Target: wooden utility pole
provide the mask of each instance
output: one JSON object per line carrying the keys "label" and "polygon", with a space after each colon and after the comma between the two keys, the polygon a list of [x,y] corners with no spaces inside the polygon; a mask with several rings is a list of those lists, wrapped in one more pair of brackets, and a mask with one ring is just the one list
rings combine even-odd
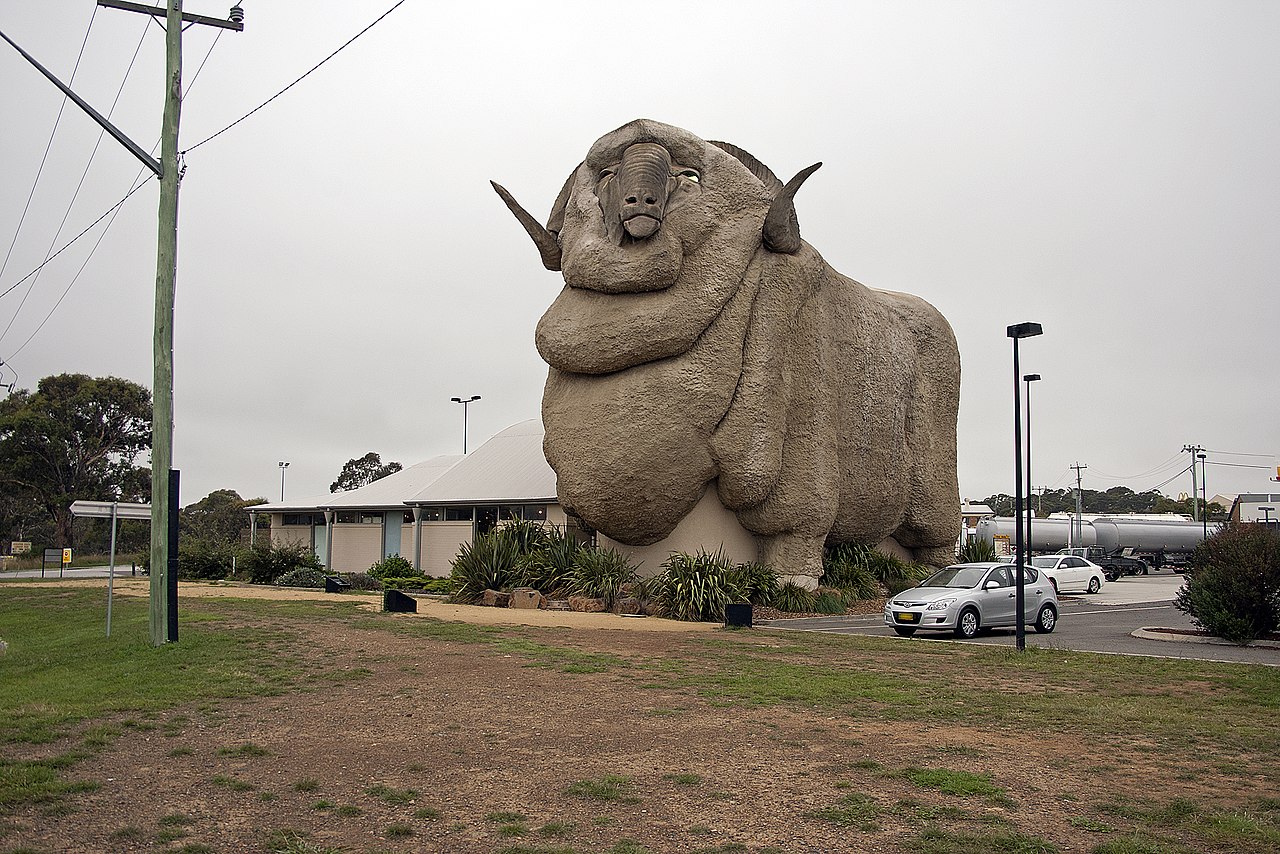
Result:
{"label": "wooden utility pole", "polygon": [[170,470],[172,466],[173,408],[173,324],[177,258],[177,221],[180,174],[177,151],[181,106],[182,66],[182,0],[169,0],[166,11],[166,93],[162,124],[161,165],[153,343],[153,404],[151,464],[150,631],[152,643],[157,646],[178,639],[169,632],[169,552]]}
{"label": "wooden utility pole", "polygon": [[181,35],[183,22],[243,31],[243,9],[232,5],[228,20],[183,13],[181,0],[168,0],[165,8],[149,6],[128,0],[97,0],[97,5],[166,18],[166,94],[162,125],[161,158],[157,161],[3,33],[0,37],[11,45],[58,88],[162,180],[160,190],[153,351],[153,399],[151,477],[151,527],[150,634],[154,646],[177,640],[176,603],[176,566],[169,566],[176,553],[176,520],[169,504],[176,499],[176,472],[172,474],[173,400],[173,323],[177,257],[178,192],[181,175],[178,159],[178,144],[182,89]]}

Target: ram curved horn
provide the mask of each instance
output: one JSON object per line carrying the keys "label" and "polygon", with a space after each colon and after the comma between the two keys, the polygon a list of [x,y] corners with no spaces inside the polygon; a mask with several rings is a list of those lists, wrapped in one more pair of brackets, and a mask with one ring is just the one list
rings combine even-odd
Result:
{"label": "ram curved horn", "polygon": [[[544,267],[552,271],[561,271],[561,249],[557,235],[545,228],[515,200],[513,196],[503,187],[495,182],[491,181],[492,186],[538,247]],[[562,190],[562,196],[567,197]]]}
{"label": "ram curved horn", "polygon": [[784,254],[794,254],[799,251],[801,244],[800,230],[794,206],[794,196],[806,179],[823,165],[818,162],[801,171],[786,184],[774,199],[763,226],[763,236],[765,247],[774,252]]}

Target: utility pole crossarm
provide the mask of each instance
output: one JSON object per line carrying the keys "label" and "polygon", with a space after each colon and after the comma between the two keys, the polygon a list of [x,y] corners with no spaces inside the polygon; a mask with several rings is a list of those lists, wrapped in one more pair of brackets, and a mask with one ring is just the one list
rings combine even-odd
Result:
{"label": "utility pole crossarm", "polygon": [[[164,18],[167,13],[164,8],[156,7],[125,0],[97,0],[97,6],[149,14],[155,17]],[[203,24],[242,32],[244,28],[243,20],[227,20],[183,12],[180,19],[185,22]]]}
{"label": "utility pole crossarm", "polygon": [[4,33],[0,31],[0,37],[10,44],[32,65],[79,107],[83,110],[158,177],[162,176],[162,167],[160,163],[84,100],[29,54],[14,42]]}

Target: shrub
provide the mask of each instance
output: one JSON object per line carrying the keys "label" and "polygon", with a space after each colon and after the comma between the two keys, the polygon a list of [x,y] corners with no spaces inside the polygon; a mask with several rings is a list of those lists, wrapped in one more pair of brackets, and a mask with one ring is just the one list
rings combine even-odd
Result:
{"label": "shrub", "polygon": [[297,543],[291,543],[275,546],[268,543],[259,543],[245,553],[239,565],[247,574],[251,583],[272,584],[279,577],[296,568],[305,567],[322,570],[324,567],[310,547]]}
{"label": "shrub", "polygon": [[373,564],[366,573],[376,579],[381,579],[387,576],[395,576],[402,577],[420,575],[418,571],[414,569],[412,563],[398,554],[392,554]]}
{"label": "shrub", "polygon": [[607,610],[613,609],[624,585],[632,584],[637,578],[637,568],[624,555],[611,548],[607,549],[580,549],[575,559],[570,589],[573,594],[602,599]]}
{"label": "shrub", "polygon": [[381,581],[381,587],[385,589],[402,589],[421,590],[432,593],[450,593],[452,588],[452,580],[448,578],[434,578],[421,575],[412,575],[403,577],[391,576],[384,577]]}
{"label": "shrub", "polygon": [[289,587],[320,588],[325,586],[326,572],[322,569],[318,569],[310,567],[299,567],[282,574],[274,582],[276,586]]}
{"label": "shrub", "polygon": [[451,586],[454,600],[465,604],[477,601],[487,589],[501,590],[510,586],[517,576],[520,553],[516,539],[503,536],[496,530],[475,538],[473,542],[462,546],[452,565]]}
{"label": "shrub", "polygon": [[1280,628],[1280,533],[1256,524],[1243,524],[1224,529],[1201,543],[1193,553],[1185,585],[1175,599],[1175,606],[1190,615],[1194,622],[1208,632],[1239,644],[1263,637]]}
{"label": "shrub", "polygon": [[[213,579],[218,580],[228,577],[232,572],[235,559],[239,552],[238,548],[230,542],[197,537],[188,537],[179,539],[178,560],[178,578],[183,580],[202,579]],[[146,562],[149,568],[149,553]]]}
{"label": "shrub", "polygon": [[772,602],[773,606],[784,612],[791,613],[809,613],[814,611],[814,593],[792,582],[787,582],[779,586],[778,591]]}
{"label": "shrub", "polygon": [[957,561],[963,563],[996,561],[997,557],[994,545],[990,542],[974,537],[965,541],[957,554]]}
{"label": "shrub", "polygon": [[352,590],[359,590],[374,591],[382,589],[382,582],[366,573],[341,573],[340,576],[346,580],[350,585]]}
{"label": "shrub", "polygon": [[777,593],[779,586],[777,574],[771,566],[755,562],[739,564],[732,569],[730,574],[732,584],[746,600],[755,605],[769,605]]}
{"label": "shrub", "polygon": [[663,564],[662,571],[656,578],[657,593],[656,597],[660,612],[673,619],[692,621],[723,621],[725,604],[746,599],[744,591],[738,586],[733,564],[719,551],[713,554],[701,550],[694,556],[674,551]]}
{"label": "shrub", "polygon": [[534,588],[549,596],[561,594],[572,587],[575,563],[583,547],[559,528],[546,528],[544,532],[545,540],[538,549],[524,554],[520,560],[520,585]]}

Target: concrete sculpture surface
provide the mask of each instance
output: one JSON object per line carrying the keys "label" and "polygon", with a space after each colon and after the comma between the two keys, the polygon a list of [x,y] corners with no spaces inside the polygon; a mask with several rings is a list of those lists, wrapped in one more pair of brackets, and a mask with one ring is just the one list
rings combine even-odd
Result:
{"label": "concrete sculpture surface", "polygon": [[960,524],[955,439],[961,366],[952,329],[938,311],[915,296],[872,289],[839,274],[801,237],[792,197],[819,162],[783,185],[768,168],[735,145],[706,141],[680,128],[638,119],[600,138],[564,184],[545,228],[496,183],[494,187],[537,244],[545,267],[563,272],[565,286],[538,324],[535,344],[550,367],[543,398],[544,446],[564,508],[614,539],[639,547],[667,536],[714,482],[720,500],[757,539],[760,559],[811,588],[821,574],[823,545],[848,541],[888,547],[888,537],[922,563],[950,563]]}

